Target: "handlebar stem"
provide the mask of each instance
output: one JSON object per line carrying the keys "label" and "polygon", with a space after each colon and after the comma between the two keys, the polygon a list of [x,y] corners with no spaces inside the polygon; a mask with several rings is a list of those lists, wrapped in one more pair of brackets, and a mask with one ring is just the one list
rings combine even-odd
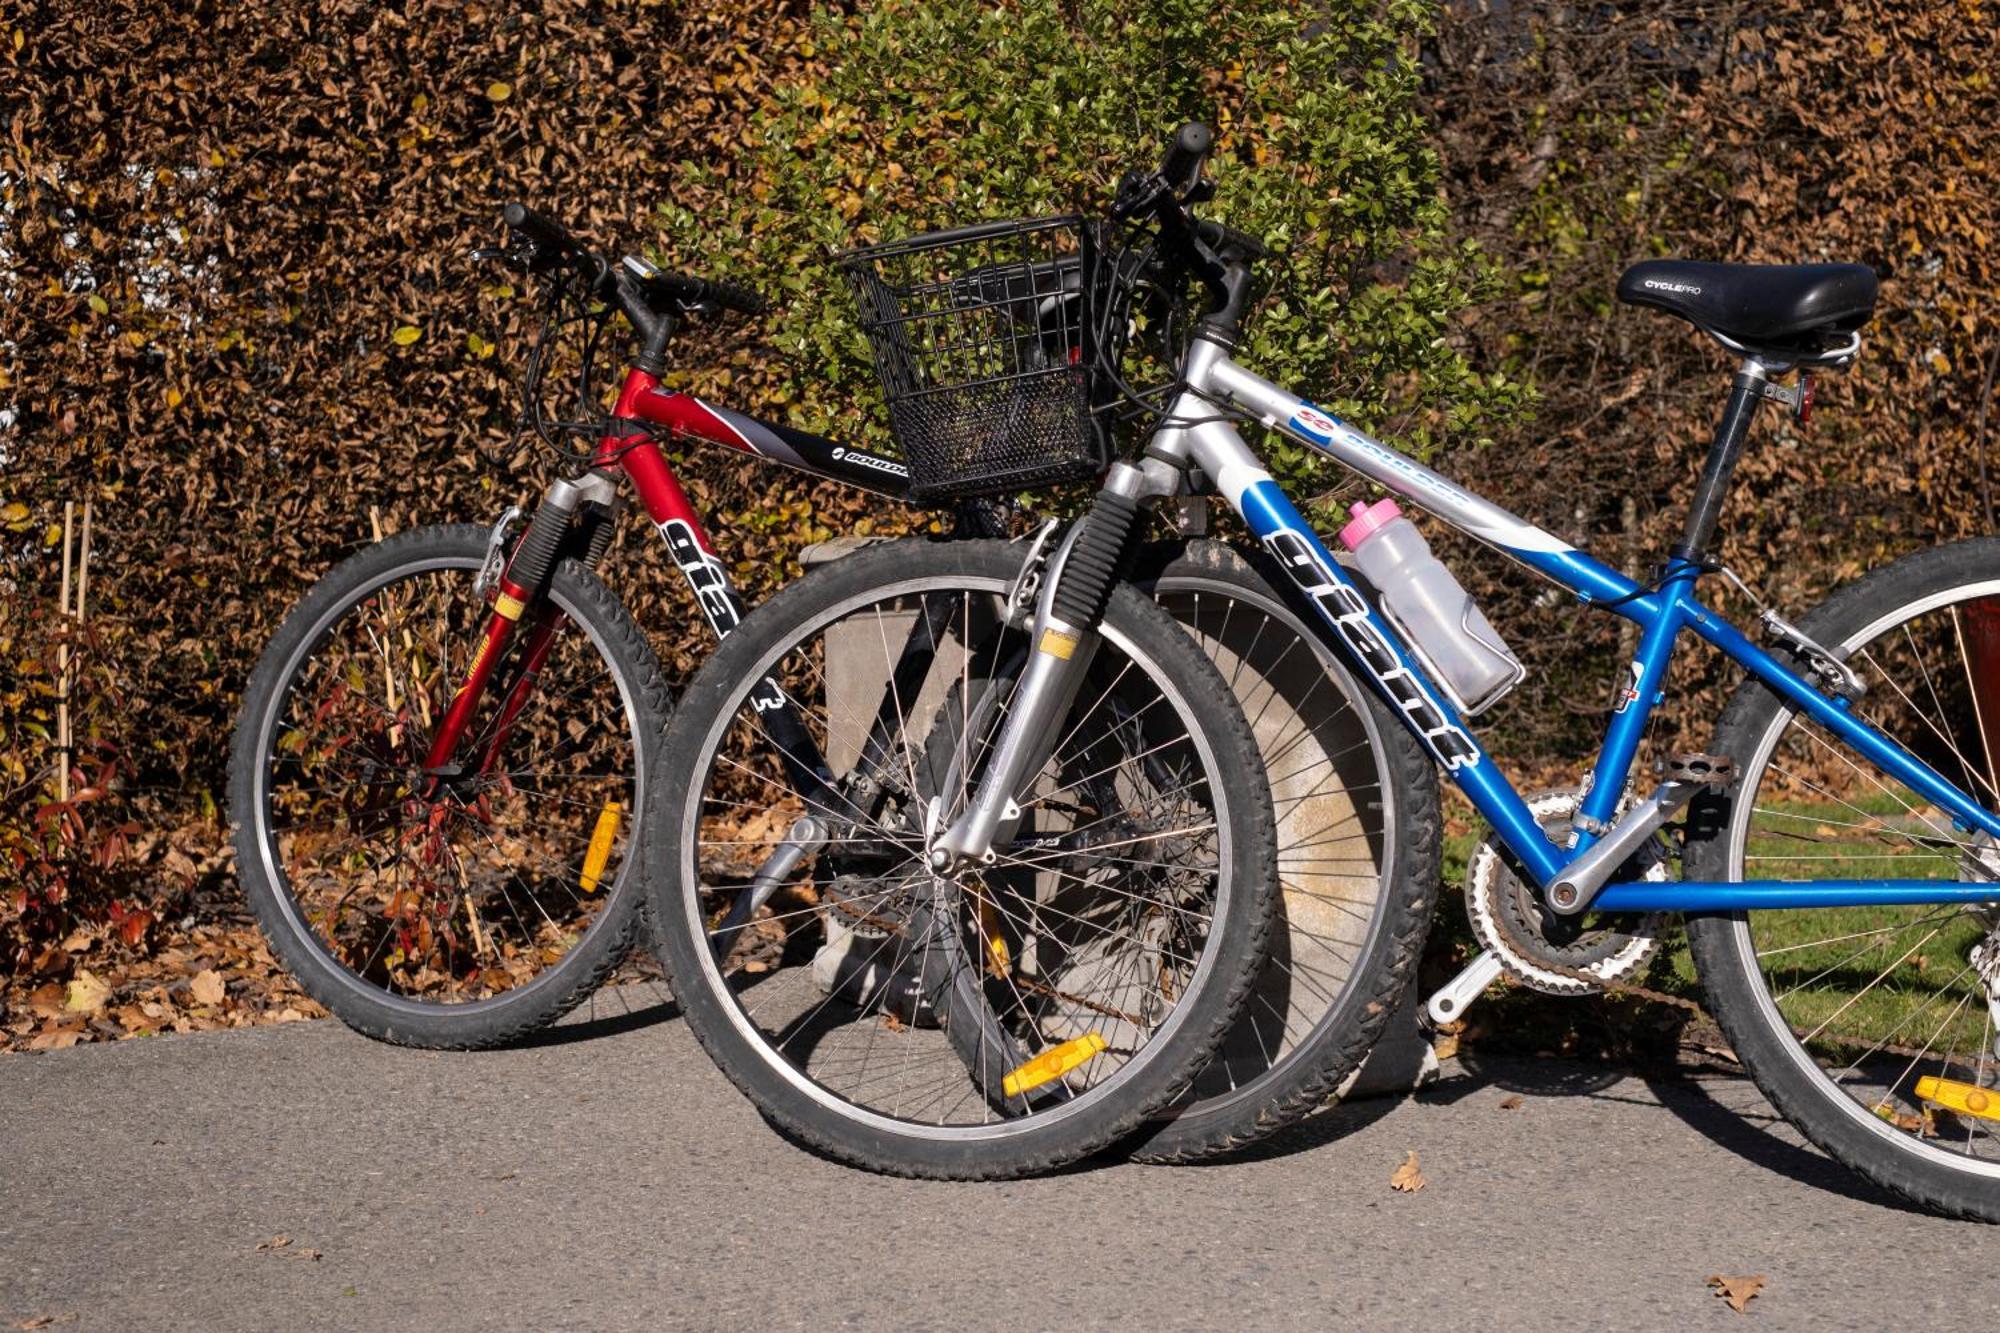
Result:
{"label": "handlebar stem", "polygon": [[1224,264],[1221,280],[1222,304],[1204,316],[1199,325],[1200,335],[1229,347],[1234,345],[1251,296],[1252,273],[1248,263],[1237,261]]}
{"label": "handlebar stem", "polygon": [[646,299],[639,282],[620,267],[612,267],[609,274],[613,298],[638,335],[640,346],[634,362],[638,369],[656,377],[666,372],[665,348],[678,327],[678,319],[672,314],[655,310]]}

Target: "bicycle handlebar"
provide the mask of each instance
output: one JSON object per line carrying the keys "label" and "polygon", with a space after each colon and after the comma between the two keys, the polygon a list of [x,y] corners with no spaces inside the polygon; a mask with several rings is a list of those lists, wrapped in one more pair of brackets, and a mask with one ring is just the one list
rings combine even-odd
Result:
{"label": "bicycle handlebar", "polygon": [[[574,272],[592,295],[600,295],[607,281],[622,289],[624,276],[606,261],[589,250],[565,226],[518,202],[505,204],[502,213],[503,223],[536,253],[529,266],[537,267],[537,261],[562,265]],[[763,299],[749,289],[733,283],[687,275],[652,272],[633,278],[642,290],[667,297],[685,309],[701,307],[723,307],[750,316],[760,315],[768,308]]]}
{"label": "bicycle handlebar", "polygon": [[1180,127],[1164,158],[1159,174],[1164,183],[1182,199],[1194,191],[1214,141],[1214,133],[1209,127],[1198,122],[1189,122]]}
{"label": "bicycle handlebar", "polygon": [[521,203],[515,202],[504,205],[502,216],[504,224],[536,253],[530,260],[529,267],[537,267],[537,261],[562,264],[575,272],[593,294],[608,268],[577,241],[563,225],[536,212]]}
{"label": "bicycle handlebar", "polygon": [[1190,205],[1209,197],[1212,188],[1202,172],[1214,144],[1214,132],[1204,124],[1190,121],[1177,131],[1157,172],[1147,175],[1132,173],[1122,181],[1110,213],[1114,220],[1124,220],[1149,212],[1157,222],[1164,252],[1206,287],[1217,303],[1209,318],[1232,330],[1246,307],[1250,284],[1249,263],[1268,252],[1259,239],[1223,224],[1195,219]]}

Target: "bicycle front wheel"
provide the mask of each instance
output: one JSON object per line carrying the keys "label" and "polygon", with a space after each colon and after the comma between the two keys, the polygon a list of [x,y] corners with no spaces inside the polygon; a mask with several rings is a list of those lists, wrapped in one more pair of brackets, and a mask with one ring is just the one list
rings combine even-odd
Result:
{"label": "bicycle front wheel", "polygon": [[[1991,903],[1749,911],[1689,918],[1690,946],[1715,1017],[1764,1094],[1800,1131],[1839,1161],[1928,1208],[2000,1222],[2000,884]],[[2000,848],[1881,772],[1753,681],[1734,698],[1717,731],[1716,748],[1738,760],[1740,784],[1725,800],[1696,808],[1686,859],[1690,879],[1739,881],[1885,878],[1985,882],[2000,879]],[[1845,588],[1802,622],[1803,631],[1839,654],[1867,687],[1854,712],[1994,809],[2000,746],[2000,540],[1965,541],[1905,558]]]}
{"label": "bicycle front wheel", "polygon": [[665,724],[668,696],[651,648],[615,596],[575,560],[559,564],[546,597],[524,614],[491,677],[448,773],[426,770],[431,740],[478,651],[490,605],[473,588],[486,554],[487,532],[474,526],[413,529],[360,552],[320,580],[284,622],[248,684],[231,755],[230,803],[238,865],[247,901],[276,955],[308,993],[354,1029],[397,1044],[460,1049],[499,1045],[550,1024],[598,985],[631,946],[641,903],[633,841],[651,752]]}
{"label": "bicycle front wheel", "polygon": [[[1002,722],[1028,637],[1003,611],[1025,551],[1009,543],[907,541],[875,547],[808,574],[746,620],[689,687],[662,752],[648,826],[647,879],[662,961],[691,1027],[719,1066],[781,1128],[821,1150],[868,1169],[949,1179],[1010,1176],[1060,1165],[1130,1132],[1188,1085],[1237,1016],[1254,976],[1269,919],[1275,857],[1269,795],[1243,713],[1192,638],[1130,586],[1114,591],[1085,680],[991,862],[973,871],[932,875],[926,847],[967,801]],[[796,718],[805,737],[790,736],[773,716]]]}

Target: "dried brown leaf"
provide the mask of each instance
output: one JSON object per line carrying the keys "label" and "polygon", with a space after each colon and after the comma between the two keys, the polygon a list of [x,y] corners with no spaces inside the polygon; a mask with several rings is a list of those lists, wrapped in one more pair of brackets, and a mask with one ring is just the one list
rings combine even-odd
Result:
{"label": "dried brown leaf", "polygon": [[1756,1297],[1767,1280],[1766,1275],[1742,1276],[1715,1275],[1708,1278],[1708,1285],[1737,1312],[1743,1312],[1750,1300]]}
{"label": "dried brown leaf", "polygon": [[1413,1193],[1424,1188],[1428,1182],[1420,1169],[1419,1156],[1415,1150],[1409,1150],[1402,1164],[1393,1172],[1390,1181],[1391,1188],[1396,1191]]}
{"label": "dried brown leaf", "polygon": [[226,985],[220,973],[212,969],[205,969],[195,975],[190,984],[190,993],[196,1002],[202,1005],[212,1007],[221,1005],[226,997]]}
{"label": "dried brown leaf", "polygon": [[44,1018],[58,1018],[66,1011],[66,989],[61,983],[51,982],[33,991],[28,998],[28,1007],[33,1014]]}

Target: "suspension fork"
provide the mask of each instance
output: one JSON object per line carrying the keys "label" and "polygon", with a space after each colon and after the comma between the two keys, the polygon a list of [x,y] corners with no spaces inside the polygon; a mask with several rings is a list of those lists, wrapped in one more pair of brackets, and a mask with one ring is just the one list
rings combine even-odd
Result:
{"label": "suspension fork", "polygon": [[531,695],[565,618],[559,609],[544,597],[536,604],[519,668],[480,756],[472,770],[482,778],[491,772],[515,723]]}
{"label": "suspension fork", "polygon": [[493,601],[474,660],[433,737],[425,762],[425,798],[434,797],[454,758],[501,657],[523,618],[529,619],[529,643],[502,710],[501,718],[478,761],[477,772],[488,772],[499,754],[500,744],[525,705],[564,617],[545,601],[549,580],[569,538],[579,507],[589,502],[584,558],[591,566],[601,559],[612,534],[617,495],[607,474],[594,470],[577,479],[558,481],[548,490],[495,584]]}
{"label": "suspension fork", "polygon": [[1113,465],[1089,513],[1072,530],[1054,561],[1039,599],[1031,633],[1031,655],[994,748],[992,760],[967,808],[932,844],[929,863],[938,874],[966,862],[985,864],[995,860],[993,845],[1019,818],[1018,796],[1060,742],[1059,726],[1071,707],[1098,647],[1098,628],[1115,583],[1124,573],[1141,527],[1137,521],[1142,500],[1176,491],[1182,481],[1180,471],[1151,459],[1142,467],[1124,463]]}

